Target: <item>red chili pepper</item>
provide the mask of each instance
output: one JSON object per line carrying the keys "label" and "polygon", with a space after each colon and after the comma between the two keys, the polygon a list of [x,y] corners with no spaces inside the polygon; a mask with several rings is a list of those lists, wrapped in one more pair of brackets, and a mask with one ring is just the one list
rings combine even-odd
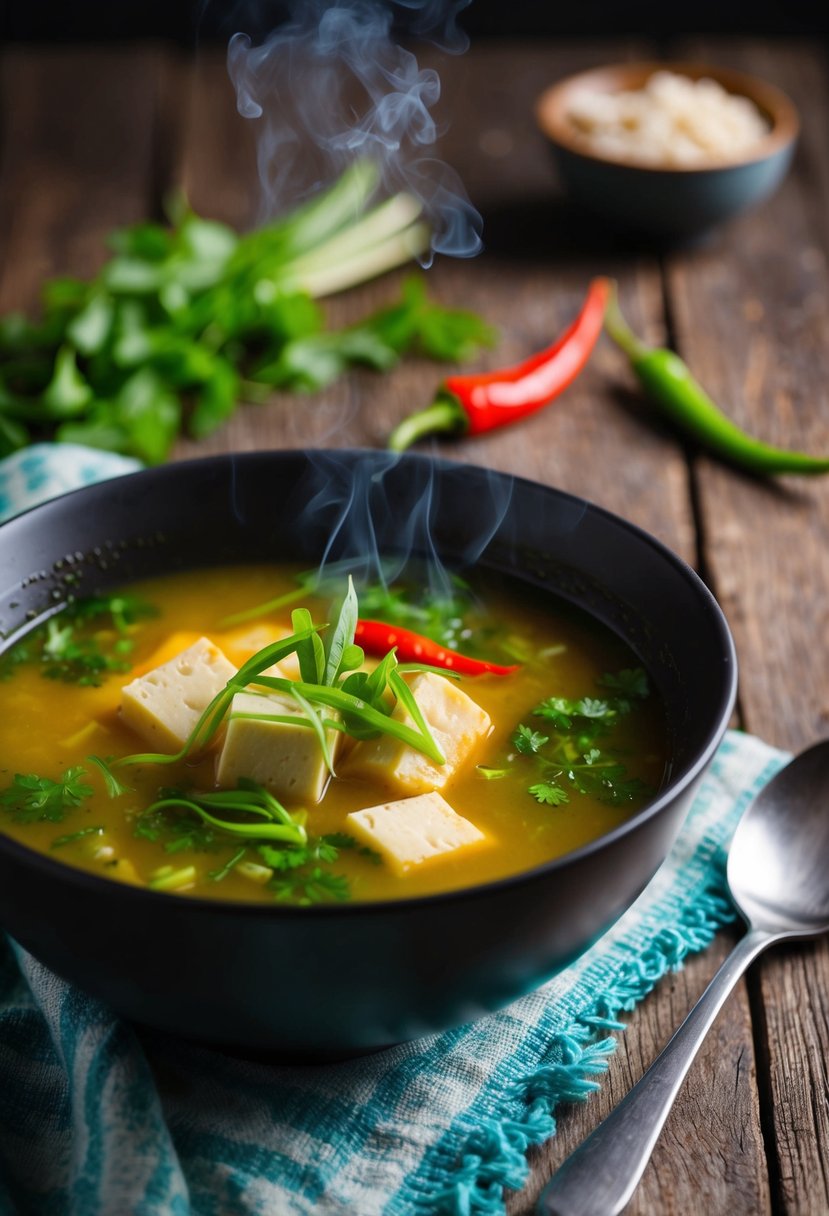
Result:
{"label": "red chili pepper", "polygon": [[465,656],[430,639],[408,630],[379,621],[369,620],[358,620],[355,633],[355,642],[370,654],[382,657],[395,647],[398,656],[402,662],[420,662],[433,666],[449,669],[463,675],[474,676],[485,674],[506,675],[518,670],[518,666],[504,666]]}
{"label": "red chili pepper", "polygon": [[541,409],[559,395],[575,378],[585,365],[602,330],[605,310],[610,291],[610,281],[605,278],[596,278],[591,283],[583,305],[577,317],[553,345],[511,368],[480,374],[450,376],[442,384],[431,406],[404,419],[393,431],[388,445],[391,450],[402,451],[424,436],[433,433],[460,433],[476,435],[509,424]]}

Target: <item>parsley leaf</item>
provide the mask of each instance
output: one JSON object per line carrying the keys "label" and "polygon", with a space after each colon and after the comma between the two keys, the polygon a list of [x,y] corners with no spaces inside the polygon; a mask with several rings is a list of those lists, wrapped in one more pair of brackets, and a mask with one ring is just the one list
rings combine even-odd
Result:
{"label": "parsley leaf", "polygon": [[87,781],[87,773],[81,766],[68,768],[57,781],[34,774],[16,774],[12,784],[0,793],[0,805],[11,814],[14,821],[20,823],[32,823],[40,821],[61,822],[69,811],[75,808],[94,793]]}

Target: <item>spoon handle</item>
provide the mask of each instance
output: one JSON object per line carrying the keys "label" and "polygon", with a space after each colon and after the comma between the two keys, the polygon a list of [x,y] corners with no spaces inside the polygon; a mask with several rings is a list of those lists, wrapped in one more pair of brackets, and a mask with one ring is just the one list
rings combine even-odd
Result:
{"label": "spoon handle", "polygon": [[734,947],[693,1009],[653,1064],[618,1106],[564,1162],[542,1193],[537,1206],[538,1216],[617,1216],[629,1202],[646,1166],[674,1100],[704,1038],[733,987],[755,957],[776,940],[777,935],[752,928]]}

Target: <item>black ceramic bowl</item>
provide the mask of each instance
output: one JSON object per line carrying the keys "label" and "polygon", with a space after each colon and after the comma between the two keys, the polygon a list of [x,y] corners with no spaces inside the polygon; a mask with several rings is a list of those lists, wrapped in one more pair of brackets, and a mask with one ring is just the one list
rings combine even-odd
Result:
{"label": "black ceramic bowl", "polygon": [[36,508],[0,528],[0,626],[7,645],[27,624],[74,592],[92,594],[140,577],[200,566],[281,559],[306,562],[365,553],[374,541],[380,552],[435,552],[449,565],[477,563],[576,603],[623,638],[649,670],[667,709],[672,749],[671,779],[651,804],[613,832],[575,853],[520,875],[463,891],[391,903],[285,908],[178,897],[122,885],[68,867],[0,835],[0,924],[46,965],[138,1022],[240,1049],[316,1055],[369,1050],[472,1019],[536,986],[581,953],[629,906],[664,858],[725,728],[735,696],[736,670],[732,642],[720,609],[696,575],[658,542],[631,525],[562,492],[469,466],[359,451],[266,453],[228,456],[163,467],[97,485]]}

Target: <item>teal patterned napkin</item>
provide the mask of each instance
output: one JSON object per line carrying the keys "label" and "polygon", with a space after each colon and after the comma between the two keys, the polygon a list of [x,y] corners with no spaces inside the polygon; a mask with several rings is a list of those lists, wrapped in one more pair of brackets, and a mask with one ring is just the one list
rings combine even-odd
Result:
{"label": "teal patterned napkin", "polygon": [[[544,987],[501,1012],[463,1027],[362,1059],[326,1066],[279,1066],[248,1062],[134,1027],[58,978],[0,933],[0,1213],[45,1216],[346,1216],[464,1216],[504,1213],[505,1188],[520,1188],[527,1176],[526,1149],[555,1134],[557,1108],[595,1091],[623,1024],[618,1020],[689,954],[704,949],[733,913],[724,888],[723,853],[741,812],[787,758],[755,738],[731,732],[724,740],[669,858],[633,907],[583,958]],[[25,485],[26,471],[0,469],[0,495],[22,475],[27,500],[64,490],[63,451],[40,452],[40,486]],[[72,455],[72,476],[83,478],[101,456]],[[103,476],[118,472],[107,459]]]}
{"label": "teal patterned napkin", "polygon": [[0,522],[45,500],[92,483],[139,470],[142,466],[137,460],[107,452],[71,444],[52,444],[44,443],[30,446],[0,461]]}

